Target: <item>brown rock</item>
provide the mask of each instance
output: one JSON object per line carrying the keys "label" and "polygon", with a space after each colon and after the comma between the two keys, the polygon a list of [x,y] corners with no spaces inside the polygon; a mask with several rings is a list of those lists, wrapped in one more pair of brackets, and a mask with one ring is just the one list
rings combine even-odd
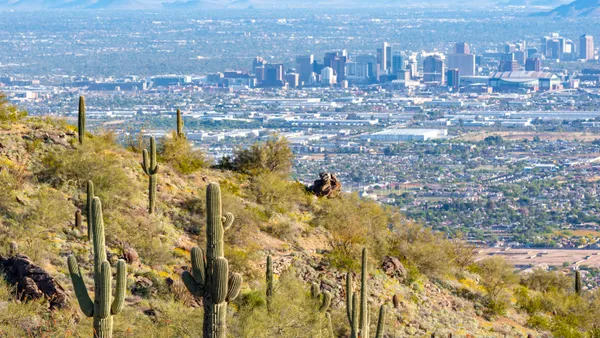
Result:
{"label": "brown rock", "polygon": [[319,197],[323,197],[332,198],[337,197],[341,192],[342,184],[333,173],[324,172],[319,174],[320,178],[314,182],[313,186],[309,187],[309,190],[314,194]]}
{"label": "brown rock", "polygon": [[21,300],[36,299],[47,297],[50,301],[50,308],[65,308],[68,304],[68,298],[67,294],[61,285],[43,269],[32,262],[27,256],[21,254],[17,254],[11,257],[6,257],[0,256],[0,267],[2,267],[6,279],[10,284],[17,285],[17,291],[20,296]]}
{"label": "brown rock", "polygon": [[382,263],[382,268],[385,273],[390,277],[399,279],[404,280],[407,276],[407,272],[403,265],[397,258],[390,256],[384,256]]}

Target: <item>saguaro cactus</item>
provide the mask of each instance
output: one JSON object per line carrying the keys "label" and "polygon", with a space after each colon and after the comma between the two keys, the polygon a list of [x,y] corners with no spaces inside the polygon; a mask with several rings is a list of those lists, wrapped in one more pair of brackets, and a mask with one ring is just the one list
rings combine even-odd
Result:
{"label": "saguaro cactus", "polygon": [[81,95],[79,98],[78,120],[78,136],[79,140],[78,140],[80,144],[83,144],[84,142],[86,127],[86,117],[85,98]]}
{"label": "saguaro cactus", "polygon": [[124,305],[125,292],[126,288],[126,264],[122,259],[117,262],[116,288],[113,302],[111,302],[111,284],[112,278],[111,267],[107,259],[105,245],[104,225],[103,220],[101,203],[99,198],[95,197],[92,204],[93,214],[90,224],[93,232],[94,266],[94,289],[95,297],[94,301],[91,300],[76,259],[73,255],[68,257],[68,266],[75,293],[82,312],[89,317],[93,317],[94,338],[112,338],[113,316],[120,313]]}
{"label": "saguaro cactus", "polygon": [[576,270],[575,273],[575,290],[578,295],[581,295],[582,289],[582,285],[581,274],[579,270]]}
{"label": "saguaro cactus", "polygon": [[150,154],[145,148],[143,151],[143,160],[141,164],[142,168],[144,172],[149,178],[149,204],[148,211],[151,215],[154,212],[156,195],[157,179],[156,175],[158,171],[159,167],[157,163],[156,149],[155,138],[151,136],[150,141]]}
{"label": "saguaro cactus", "polygon": [[266,293],[267,309],[270,313],[272,309],[272,299],[274,291],[273,288],[274,287],[273,276],[272,258],[269,254],[269,256],[267,256],[266,269]]}
{"label": "saguaro cactus", "polygon": [[[346,293],[347,315],[351,328],[351,338],[369,338],[370,312],[368,305],[368,286],[367,282],[368,278],[367,265],[367,250],[365,247],[362,252],[361,281],[360,305],[358,303],[358,294],[353,291],[351,272],[347,274],[346,283]],[[386,310],[385,305],[382,305],[379,312],[380,316],[378,322],[376,337],[383,337],[383,333],[385,326],[385,314]],[[360,309],[356,308],[360,306]]]}
{"label": "saguaro cactus", "polygon": [[91,226],[93,215],[92,206],[94,198],[94,186],[92,181],[88,181],[86,187],[86,215],[88,226],[88,239],[91,243],[93,239],[92,226]]}
{"label": "saguaro cactus", "polygon": [[241,288],[242,278],[240,274],[234,273],[229,274],[228,263],[224,256],[224,232],[231,227],[234,217],[231,213],[222,214],[221,194],[219,184],[211,183],[207,188],[206,196],[207,200],[206,245],[206,254],[198,247],[194,247],[191,252],[192,272],[184,271],[182,275],[182,279],[188,290],[195,296],[203,298],[204,312],[203,338],[226,338],[226,326],[227,304],[238,296]]}
{"label": "saguaro cactus", "polygon": [[74,220],[74,228],[79,229],[81,228],[82,223],[82,219],[81,210],[77,209],[75,213]]}
{"label": "saguaro cactus", "polygon": [[180,109],[177,109],[177,131],[176,131],[178,139],[179,138],[185,138],[185,135],[183,131],[184,125],[184,124]]}

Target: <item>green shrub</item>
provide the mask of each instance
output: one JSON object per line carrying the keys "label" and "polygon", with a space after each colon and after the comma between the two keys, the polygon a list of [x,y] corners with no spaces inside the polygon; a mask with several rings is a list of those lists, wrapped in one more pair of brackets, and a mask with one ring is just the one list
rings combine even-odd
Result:
{"label": "green shrub", "polygon": [[221,167],[230,167],[237,171],[248,174],[254,174],[265,171],[287,175],[291,172],[294,156],[289,146],[289,142],[284,137],[274,136],[262,144],[256,143],[246,149],[239,148],[234,151],[233,160],[227,159],[221,163]]}
{"label": "green shrub", "polygon": [[514,267],[510,264],[500,257],[493,257],[479,261],[474,268],[475,272],[479,274],[481,278],[480,283],[487,293],[487,297],[486,306],[490,315],[499,315],[504,314],[506,310],[510,305],[510,292],[518,279],[514,271]]}
{"label": "green shrub", "polygon": [[173,135],[170,137],[165,137],[160,140],[158,147],[158,153],[159,161],[168,164],[179,173],[184,174],[190,174],[195,172],[208,165],[207,160],[202,151],[193,149],[189,141],[184,138]]}
{"label": "green shrub", "polygon": [[298,211],[297,207],[307,203],[308,197],[303,186],[300,184],[290,182],[283,178],[279,175],[271,172],[263,172],[253,176],[250,180],[250,184],[247,190],[250,196],[259,204],[264,207],[266,212],[269,217],[276,213],[285,214],[291,212]]}
{"label": "green shrub", "polygon": [[[27,116],[26,112],[21,110],[16,106],[11,104],[4,93],[0,93],[0,123],[9,123],[13,123],[23,119]],[[11,126],[8,124],[7,127]]]}

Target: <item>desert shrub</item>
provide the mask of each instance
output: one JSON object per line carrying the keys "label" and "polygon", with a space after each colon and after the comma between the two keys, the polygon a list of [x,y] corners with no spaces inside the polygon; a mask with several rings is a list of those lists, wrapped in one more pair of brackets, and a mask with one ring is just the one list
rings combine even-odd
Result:
{"label": "desert shrub", "polygon": [[38,176],[42,182],[50,183],[56,187],[66,187],[83,191],[87,180],[93,181],[96,195],[100,197],[104,206],[108,209],[123,202],[132,200],[136,194],[142,191],[137,181],[132,179],[131,174],[128,173],[128,169],[132,170],[137,163],[123,159],[122,149],[115,142],[114,134],[108,132],[88,138],[83,145],[72,149],[55,147],[42,160],[42,168],[38,171]]}
{"label": "desert shrub", "polygon": [[184,174],[189,174],[197,171],[202,168],[207,166],[207,160],[202,151],[193,148],[189,141],[184,138],[178,137],[174,134],[170,137],[165,137],[160,140],[158,147],[158,156],[160,161],[168,164],[179,173]]}
{"label": "desert shrub", "polygon": [[474,272],[480,275],[481,279],[480,283],[487,293],[487,302],[486,306],[490,315],[499,315],[504,314],[506,310],[510,305],[510,292],[512,288],[518,280],[517,276],[514,272],[514,267],[508,263],[501,257],[493,257],[479,261],[474,267]]}
{"label": "desert shrub", "polygon": [[351,195],[344,195],[334,199],[323,199],[319,201],[312,224],[329,230],[329,241],[332,251],[330,255],[335,266],[346,269],[357,269],[362,247],[369,247],[371,257],[378,259],[387,252],[387,237],[389,233],[388,228],[396,216],[373,201],[360,199],[356,193]]}
{"label": "desert shrub", "polygon": [[310,297],[307,285],[298,279],[292,271],[281,273],[280,279],[276,281],[272,301],[272,312],[268,312],[265,305],[265,290],[259,293],[255,291],[242,295],[236,303],[239,307],[239,311],[233,319],[229,329],[233,337],[255,337],[259,338],[278,337],[311,337],[317,335],[320,328],[324,329],[325,321],[321,322],[322,327],[319,327],[319,313],[314,299]]}
{"label": "desert shrub", "polygon": [[17,107],[9,102],[5,94],[0,93],[0,123],[7,123],[16,122],[26,117],[27,113],[21,110]]}
{"label": "desert shrub", "polygon": [[13,208],[17,207],[17,193],[23,189],[27,175],[27,171],[25,167],[7,159],[0,159],[0,187],[2,187],[2,192],[0,195],[0,215],[12,215],[18,211]]}
{"label": "desert shrub", "polygon": [[284,179],[280,175],[270,172],[263,172],[253,176],[250,180],[250,184],[247,190],[249,195],[259,204],[263,206],[268,216],[278,213],[284,214],[290,212],[297,211],[299,205],[307,203],[308,197],[303,186],[300,184],[290,182]]}
{"label": "desert shrub", "polygon": [[289,146],[289,142],[283,137],[275,136],[263,143],[256,143],[245,149],[239,148],[234,151],[233,160],[228,160],[227,165],[240,172],[248,174],[255,174],[259,172],[265,171],[277,173],[284,175],[288,175],[292,167],[294,156]]}
{"label": "desert shrub", "polygon": [[442,277],[453,272],[456,265],[456,255],[462,252],[456,249],[456,245],[463,245],[459,243],[456,244],[444,238],[442,234],[433,232],[432,230],[410,222],[406,222],[401,226],[395,228],[390,240],[391,252],[394,256],[401,257],[410,265],[414,265],[422,273],[431,277]]}
{"label": "desert shrub", "polygon": [[541,268],[536,268],[529,273],[522,276],[520,283],[528,288],[536,291],[545,292],[552,290],[567,291],[572,289],[574,284],[573,277],[568,276],[563,273],[556,271],[547,271]]}

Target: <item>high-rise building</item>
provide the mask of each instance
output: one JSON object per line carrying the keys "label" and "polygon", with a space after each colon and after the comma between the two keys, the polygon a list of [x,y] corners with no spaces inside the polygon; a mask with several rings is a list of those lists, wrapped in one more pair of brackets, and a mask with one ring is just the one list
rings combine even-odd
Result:
{"label": "high-rise building", "polygon": [[593,36],[586,34],[585,34],[580,37],[579,48],[579,58],[585,60],[590,60],[594,58],[594,45]]}
{"label": "high-rise building", "polygon": [[475,55],[471,54],[449,54],[447,57],[448,64],[448,68],[453,69],[459,69],[461,75],[466,76],[471,76],[475,75],[475,71],[476,67],[475,62]]}
{"label": "high-rise building", "polygon": [[254,57],[252,61],[252,71],[253,71],[258,67],[264,66],[267,63],[265,59],[261,57]]}
{"label": "high-rise building", "polygon": [[443,85],[445,78],[445,66],[443,57],[439,55],[430,55],[425,58],[423,62],[423,82],[437,82]]}
{"label": "high-rise building", "polygon": [[[393,58],[392,55],[392,47],[388,45],[386,47],[385,45],[386,54],[386,69],[389,73],[392,69]],[[386,42],[384,45],[387,44]]]}
{"label": "high-rise building", "polygon": [[391,62],[391,51],[392,53],[391,47],[387,42],[383,42],[383,44],[382,48],[378,49],[377,50],[377,62],[379,66],[379,70],[381,71],[381,75],[387,73],[388,67],[388,66]]}
{"label": "high-rise building", "polygon": [[314,61],[314,57],[311,53],[311,55],[297,56],[296,59],[296,69],[298,73],[300,83],[308,84],[310,77],[314,70],[314,66],[313,65]]}
{"label": "high-rise building", "polygon": [[284,80],[283,76],[284,76],[283,64],[266,64],[264,67],[264,79],[261,84],[265,87],[279,87],[284,85]]}
{"label": "high-rise building", "polygon": [[516,45],[511,43],[505,43],[503,46],[503,52],[506,54],[513,53],[516,49]]}
{"label": "high-rise building", "polygon": [[499,71],[502,72],[509,72],[518,71],[519,69],[519,64],[514,58],[514,54],[512,53],[504,53],[506,54],[502,54],[499,66]]}
{"label": "high-rise building", "polygon": [[404,58],[403,59],[402,55],[393,55],[392,58],[392,63],[391,68],[393,73],[397,73],[398,71],[403,70],[405,69]]}
{"label": "high-rise building", "polygon": [[336,83],[336,77],[334,73],[334,70],[330,67],[324,67],[321,71],[321,84],[330,86]]}
{"label": "high-rise building", "polygon": [[458,42],[460,43],[456,43],[454,47],[454,54],[470,54],[470,49],[468,44],[464,42]]}
{"label": "high-rise building", "polygon": [[[292,88],[297,88],[299,85],[299,74],[295,73],[287,73],[284,77],[285,81],[291,89]],[[308,78],[307,81],[308,83]]]}
{"label": "high-rise building", "polygon": [[560,40],[556,38],[554,39],[549,39],[546,44],[546,51],[545,55],[547,58],[554,59],[560,59],[562,54],[562,48]]}
{"label": "high-rise building", "polygon": [[346,65],[346,79],[353,82],[367,82],[371,76],[371,70],[372,64],[365,62],[347,62]]}
{"label": "high-rise building", "polygon": [[341,51],[331,52],[325,53],[324,62],[324,67],[332,68],[336,76],[337,80],[341,81],[345,79],[345,65],[348,59],[346,49]]}
{"label": "high-rise building", "polygon": [[539,58],[528,58],[526,61],[525,66],[525,70],[528,71],[533,71],[540,72],[541,68],[541,62]]}
{"label": "high-rise building", "polygon": [[447,86],[451,88],[455,91],[459,89],[460,83],[460,73],[459,69],[448,69],[446,72],[446,80]]}

